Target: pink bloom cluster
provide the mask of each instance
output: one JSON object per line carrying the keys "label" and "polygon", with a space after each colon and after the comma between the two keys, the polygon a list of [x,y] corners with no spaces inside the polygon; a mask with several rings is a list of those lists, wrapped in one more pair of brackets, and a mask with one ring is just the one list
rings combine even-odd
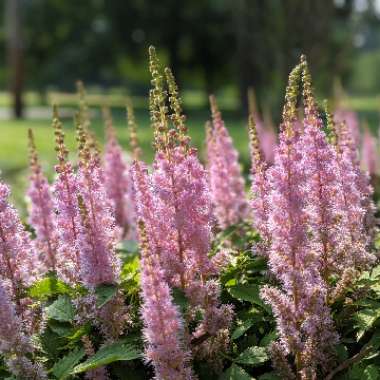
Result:
{"label": "pink bloom cluster", "polygon": [[209,177],[211,195],[214,208],[214,212],[218,223],[221,228],[225,228],[245,219],[248,214],[248,204],[245,193],[245,183],[238,160],[238,151],[234,148],[232,140],[222,119],[220,111],[218,110],[215,98],[211,95],[210,100],[213,120],[207,141],[207,153]]}

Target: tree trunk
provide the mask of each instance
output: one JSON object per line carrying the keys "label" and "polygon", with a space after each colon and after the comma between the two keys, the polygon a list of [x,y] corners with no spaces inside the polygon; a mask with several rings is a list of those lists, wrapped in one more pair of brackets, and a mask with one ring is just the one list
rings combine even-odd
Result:
{"label": "tree trunk", "polygon": [[6,49],[9,78],[9,87],[12,97],[13,114],[15,118],[21,118],[23,115],[23,101],[22,97],[24,78],[24,57],[21,27],[21,7],[20,0],[6,0],[5,9],[6,41]]}

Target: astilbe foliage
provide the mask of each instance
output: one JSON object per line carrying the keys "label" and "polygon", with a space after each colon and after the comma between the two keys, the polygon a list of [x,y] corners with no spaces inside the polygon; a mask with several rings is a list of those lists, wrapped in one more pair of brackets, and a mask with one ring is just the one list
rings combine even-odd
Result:
{"label": "astilbe foliage", "polygon": [[33,227],[36,233],[36,238],[35,242],[37,250],[41,255],[41,259],[45,266],[47,271],[51,270],[55,272],[56,266],[56,259],[58,239],[56,225],[56,218],[53,205],[53,200],[48,181],[42,171],[42,168],[39,162],[32,130],[29,131],[30,167],[31,172],[30,179],[30,185],[27,193],[30,199],[30,209],[29,222]]}
{"label": "astilbe foliage", "polygon": [[68,151],[64,142],[64,134],[62,129],[62,125],[58,117],[57,109],[55,107],[53,122],[53,126],[55,130],[56,144],[58,163],[55,167],[57,177],[54,183],[53,191],[54,197],[54,204],[57,216],[58,245],[57,264],[57,272],[59,276],[69,283],[75,283],[80,280],[80,266],[79,249],[77,243],[81,223],[80,218],[78,202],[78,185],[76,176],[71,163],[67,160],[68,156]]}
{"label": "astilbe foliage", "polygon": [[151,362],[154,367],[156,378],[170,380],[180,379],[189,380],[194,378],[190,365],[190,353],[184,348],[185,342],[185,328],[184,323],[181,319],[179,311],[174,305],[170,290],[165,278],[164,272],[161,267],[160,259],[156,252],[150,250],[150,244],[142,222],[140,222],[139,228],[139,232],[141,252],[141,282],[143,305],[141,311],[144,324],[144,337],[146,341],[145,355],[148,362]]}
{"label": "astilbe foliage", "polygon": [[214,96],[210,96],[210,100],[212,115],[212,124],[207,141],[207,156],[210,187],[215,216],[221,229],[235,224],[245,219],[248,214],[248,205],[245,193],[245,183],[238,160],[239,155],[233,144],[232,140],[225,125],[218,107]]}

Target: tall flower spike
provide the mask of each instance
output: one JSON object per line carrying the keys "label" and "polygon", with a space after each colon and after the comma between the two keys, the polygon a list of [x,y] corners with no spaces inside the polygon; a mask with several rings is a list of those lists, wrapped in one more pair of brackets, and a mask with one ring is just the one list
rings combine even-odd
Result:
{"label": "tall flower spike", "polygon": [[378,157],[379,155],[379,151],[376,138],[371,134],[367,126],[364,131],[361,151],[362,159],[362,167],[369,173],[371,177],[378,175],[379,171],[379,161]]}
{"label": "tall flower spike", "polygon": [[129,133],[129,140],[132,153],[134,161],[135,160],[139,160],[141,155],[141,149],[139,145],[138,135],[137,132],[137,127],[132,100],[128,97],[127,104],[127,121]]}
{"label": "tall flower spike", "polygon": [[225,228],[245,219],[248,215],[248,204],[245,192],[245,183],[238,160],[238,153],[234,146],[231,138],[225,126],[216,102],[215,98],[211,95],[210,100],[213,122],[213,127],[210,132],[212,136],[207,142],[209,180],[212,200],[217,221],[221,228]]}
{"label": "tall flower spike", "polygon": [[257,134],[254,117],[250,114],[248,121],[251,156],[251,170],[252,182],[251,186],[252,196],[251,204],[253,216],[253,224],[261,236],[264,241],[264,244],[268,244],[270,240],[270,235],[268,227],[268,214],[269,210],[268,199],[269,190],[266,175],[267,166],[262,157],[260,149],[260,145]]}
{"label": "tall flower spike", "polygon": [[160,259],[154,251],[150,249],[150,244],[144,226],[143,222],[139,222],[139,230],[141,253],[141,283],[143,304],[141,312],[144,323],[144,336],[146,343],[145,354],[146,360],[154,366],[156,379],[175,380],[179,379],[189,380],[194,378],[190,365],[190,353],[185,350],[183,339],[184,332],[183,321],[181,320],[179,311],[174,305],[168,284],[166,283],[164,274],[161,268]]}
{"label": "tall flower spike", "polygon": [[279,343],[285,355],[290,354],[295,358],[295,365],[297,376],[301,376],[304,371],[308,368],[315,372],[318,365],[322,363],[327,357],[323,357],[325,344],[330,345],[334,344],[337,338],[333,330],[329,310],[325,305],[326,289],[319,273],[320,264],[317,256],[310,248],[308,237],[307,215],[305,211],[305,203],[303,187],[305,180],[302,162],[302,148],[300,144],[300,127],[297,121],[297,111],[296,104],[299,93],[298,85],[303,66],[298,65],[290,74],[283,115],[284,119],[281,130],[279,145],[276,152],[274,165],[267,172],[268,183],[270,187],[270,191],[268,199],[269,209],[269,219],[268,228],[271,238],[271,248],[269,256],[269,267],[281,284],[281,290],[269,286],[264,287],[261,294],[265,301],[271,304],[276,318],[279,335]]}
{"label": "tall flower spike", "polygon": [[129,187],[128,168],[127,164],[123,156],[123,151],[117,140],[116,132],[113,126],[111,111],[107,108],[103,108],[103,114],[106,126],[107,143],[106,144],[104,159],[104,184],[109,198],[112,203],[115,219],[117,224],[123,231],[122,235],[126,236],[131,223],[129,210],[131,206],[128,191]]}
{"label": "tall flower spike", "polygon": [[42,255],[42,260],[45,265],[47,270],[56,270],[56,257],[58,240],[57,229],[57,222],[54,210],[53,201],[48,182],[42,171],[38,158],[32,130],[29,128],[28,135],[29,139],[30,165],[31,173],[28,194],[31,200],[29,222],[36,232],[36,246],[38,250]]}
{"label": "tall flower spike", "polygon": [[343,222],[344,206],[344,198],[343,189],[338,175],[339,171],[337,155],[333,146],[328,143],[327,137],[323,131],[323,123],[318,114],[317,106],[313,94],[310,75],[305,57],[302,57],[302,79],[304,90],[305,116],[304,123],[304,132],[301,138],[300,145],[302,149],[302,162],[306,180],[305,189],[306,210],[312,234],[311,242],[312,248],[321,259],[321,272],[326,282],[331,274],[341,274],[342,270],[340,266],[343,261],[345,239],[348,233]]}
{"label": "tall flower spike", "polygon": [[14,301],[18,303],[24,288],[31,285],[36,279],[41,270],[41,266],[34,246],[31,241],[29,233],[25,231],[17,212],[9,203],[10,190],[4,183],[0,182],[0,276],[8,285],[9,293]]}
{"label": "tall flower spike", "polygon": [[57,175],[53,188],[54,198],[54,204],[57,215],[58,247],[57,264],[57,271],[59,276],[69,283],[74,283],[79,280],[80,270],[79,249],[77,243],[80,225],[80,219],[78,203],[78,188],[77,179],[72,166],[68,159],[68,152],[64,140],[64,134],[61,121],[59,120],[58,109],[54,105],[53,114],[53,126],[55,133],[56,148],[58,163],[55,167]]}
{"label": "tall flower spike", "polygon": [[80,160],[78,174],[78,186],[80,193],[78,201],[82,220],[78,240],[78,246],[80,253],[80,258],[81,278],[86,287],[91,289],[96,286],[105,283],[113,283],[117,282],[119,275],[119,262],[116,256],[115,249],[116,235],[115,222],[112,211],[112,206],[108,200],[105,188],[103,182],[103,173],[97,159],[92,155],[86,139],[86,135],[80,123],[78,122],[77,127],[80,155]]}
{"label": "tall flower spike", "polygon": [[14,303],[12,301],[10,296],[7,291],[7,287],[2,280],[0,282],[0,353],[4,358],[7,365],[12,374],[21,379],[31,379],[40,380],[47,379],[47,376],[43,368],[39,365],[33,363],[27,356],[34,350],[29,339],[22,330],[22,322],[17,314]]}

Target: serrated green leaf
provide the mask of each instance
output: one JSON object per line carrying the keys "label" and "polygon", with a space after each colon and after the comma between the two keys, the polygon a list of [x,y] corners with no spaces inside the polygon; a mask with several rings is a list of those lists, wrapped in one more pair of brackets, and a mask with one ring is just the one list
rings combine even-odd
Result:
{"label": "serrated green leaf", "polygon": [[254,284],[238,284],[238,285],[227,288],[232,297],[237,299],[240,300],[247,301],[249,302],[270,310],[270,308],[266,305],[264,303],[260,297],[260,288],[258,285]]}
{"label": "serrated green leaf", "polygon": [[53,276],[49,276],[38,281],[33,284],[29,288],[27,292],[31,298],[43,301],[58,295],[66,294],[70,294],[72,290],[68,285]]}
{"label": "serrated green leaf", "polygon": [[48,318],[58,320],[58,321],[69,322],[73,320],[75,315],[75,311],[73,306],[69,297],[62,294],[60,297],[49,306],[46,309],[46,313]]}
{"label": "serrated green leaf", "polygon": [[248,320],[242,321],[236,328],[233,332],[231,336],[231,339],[234,340],[238,339],[240,337],[253,326],[254,322],[253,320],[249,319]]}
{"label": "serrated green leaf", "polygon": [[77,374],[103,366],[111,363],[117,361],[127,361],[136,359],[142,356],[141,352],[132,345],[123,341],[121,342],[117,342],[99,349],[96,354],[91,357],[83,363],[79,364],[72,370],[71,374]]}
{"label": "serrated green leaf", "polygon": [[235,364],[232,364],[219,378],[219,380],[254,380],[254,378],[249,375],[244,369],[239,366]]}
{"label": "serrated green leaf", "polygon": [[276,331],[277,330],[272,330],[264,336],[261,340],[259,345],[263,347],[265,347],[267,346],[275,340],[277,339],[278,335]]}
{"label": "serrated green leaf", "polygon": [[83,348],[77,348],[61,359],[52,367],[52,372],[55,377],[60,380],[64,380],[70,377],[73,369],[80,361],[85,355],[85,352]]}
{"label": "serrated green leaf", "polygon": [[281,380],[278,376],[274,371],[270,372],[269,372],[259,376],[258,379],[259,380]]}
{"label": "serrated green leaf", "polygon": [[117,292],[118,289],[116,285],[108,284],[104,284],[97,286],[95,290],[96,300],[96,307],[101,308],[113,298]]}
{"label": "serrated green leaf", "polygon": [[74,333],[75,329],[70,323],[66,322],[60,322],[56,320],[52,319],[47,323],[52,331],[61,337],[65,337],[70,335]]}
{"label": "serrated green leaf", "polygon": [[355,316],[355,320],[357,321],[357,325],[356,326],[358,329],[356,336],[357,336],[357,340],[360,340],[367,331],[371,329],[373,325],[380,317],[380,307],[377,308],[365,309],[358,312]]}
{"label": "serrated green leaf", "polygon": [[249,365],[256,366],[261,364],[269,360],[269,357],[265,348],[263,347],[254,346],[248,348],[239,355],[235,360],[236,363],[244,364]]}
{"label": "serrated green leaf", "polygon": [[363,376],[362,380],[379,380],[380,378],[380,372],[378,367],[373,364],[371,364],[364,369]]}

